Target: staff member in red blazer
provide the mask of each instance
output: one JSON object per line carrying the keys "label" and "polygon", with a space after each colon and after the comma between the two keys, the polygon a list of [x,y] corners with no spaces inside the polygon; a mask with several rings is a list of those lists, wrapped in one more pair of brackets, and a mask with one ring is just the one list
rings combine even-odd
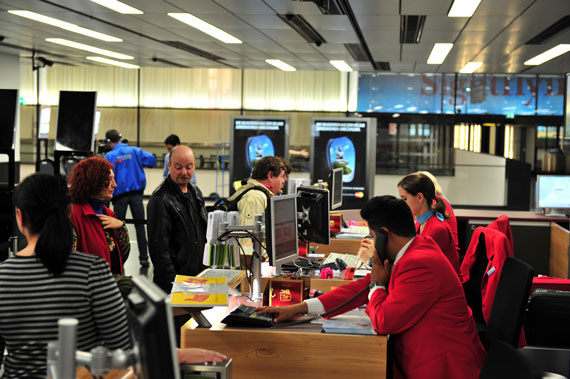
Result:
{"label": "staff member in red blazer", "polygon": [[441,198],[436,198],[434,185],[431,179],[422,173],[417,172],[405,176],[398,184],[398,191],[401,199],[405,201],[409,207],[418,224],[417,233],[425,237],[429,236],[437,243],[445,255],[449,260],[458,276],[460,275],[459,257],[455,240],[449,225],[444,222],[449,216],[446,212],[446,208],[445,204]]}
{"label": "staff member in red blazer", "polygon": [[454,211],[451,205],[444,195],[442,189],[434,175],[427,171],[419,171],[419,173],[423,174],[429,177],[432,181],[434,185],[436,198],[441,198],[444,203],[446,207],[444,212],[449,216],[443,221],[448,224],[452,232],[457,251],[459,252],[458,235],[457,221],[455,216]]}
{"label": "staff member in red blazer", "polygon": [[[330,310],[356,295],[355,299],[334,314],[341,313],[367,303],[366,312],[378,334],[389,334],[393,341],[395,354],[394,378],[478,378],[486,354],[477,335],[474,322],[469,312],[460,282],[451,265],[431,239],[416,235],[412,215],[406,203],[390,195],[372,198],[361,210],[361,215],[368,223],[376,246],[382,250],[380,254],[375,252],[371,274],[362,279],[340,287],[317,298],[287,307],[258,307],[260,313],[277,312],[276,323],[285,320],[298,313],[319,313],[325,310]],[[379,243],[379,237],[383,237],[384,244]],[[379,254],[386,258],[381,261]]]}

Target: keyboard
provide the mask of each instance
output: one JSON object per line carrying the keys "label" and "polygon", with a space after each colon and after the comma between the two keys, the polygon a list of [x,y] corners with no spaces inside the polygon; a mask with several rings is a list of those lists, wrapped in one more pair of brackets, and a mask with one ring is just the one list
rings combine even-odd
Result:
{"label": "keyboard", "polygon": [[255,311],[255,307],[254,307],[241,304],[232,309],[232,310],[221,322],[231,326],[247,326],[270,327],[274,326],[273,318],[273,314],[259,314]]}
{"label": "keyboard", "polygon": [[351,225],[348,229],[348,233],[352,234],[356,234],[369,235],[369,227],[365,226],[363,226]]}
{"label": "keyboard", "polygon": [[336,260],[338,258],[342,260],[346,263],[347,267],[357,267],[359,266],[359,262],[357,258],[357,255],[350,254],[330,253],[323,263],[323,265],[330,263],[334,263]]}

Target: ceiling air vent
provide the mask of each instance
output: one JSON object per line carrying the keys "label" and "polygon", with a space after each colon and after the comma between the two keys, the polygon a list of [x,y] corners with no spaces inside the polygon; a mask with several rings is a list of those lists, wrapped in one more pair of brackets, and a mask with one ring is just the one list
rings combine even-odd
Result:
{"label": "ceiling air vent", "polygon": [[363,62],[364,61],[368,61],[368,58],[361,44],[344,44],[345,47],[355,61]]}
{"label": "ceiling air vent", "polygon": [[212,54],[179,41],[161,41],[164,43],[171,46],[179,49],[207,59],[218,61],[223,60],[223,58],[214,54]]}
{"label": "ceiling air vent", "polygon": [[278,14],[278,16],[304,38],[307,42],[311,43],[315,43],[316,46],[320,46],[326,42],[322,36],[310,25],[302,15],[292,14]]}
{"label": "ceiling air vent", "polygon": [[390,63],[388,62],[376,62],[377,68],[378,66],[377,70],[385,71],[389,71],[391,70]]}
{"label": "ceiling air vent", "polygon": [[420,42],[421,37],[426,17],[425,15],[401,15],[400,32],[400,43],[404,44],[416,44]]}
{"label": "ceiling air vent", "polygon": [[526,42],[527,45],[536,45],[541,44],[552,38],[570,27],[570,15],[568,15],[563,17],[553,24]]}

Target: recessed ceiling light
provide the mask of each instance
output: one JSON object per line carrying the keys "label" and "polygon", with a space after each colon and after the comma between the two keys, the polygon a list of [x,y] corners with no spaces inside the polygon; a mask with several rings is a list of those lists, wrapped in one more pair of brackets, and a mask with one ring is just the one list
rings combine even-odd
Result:
{"label": "recessed ceiling light", "polygon": [[189,13],[166,13],[171,17],[176,19],[201,31],[225,43],[232,44],[241,44],[242,41],[215,26],[208,23]]}
{"label": "recessed ceiling light", "polygon": [[448,17],[471,17],[474,13],[482,0],[455,0],[452,5],[448,13]]}
{"label": "recessed ceiling light", "polygon": [[134,59],[134,57],[112,51],[95,47],[93,46],[80,43],[59,38],[46,38],[46,41],[74,48],[91,52],[98,54],[104,55],[119,59],[128,59],[126,60]]}
{"label": "recessed ceiling light", "polygon": [[570,44],[560,44],[528,60],[524,62],[524,65],[539,65],[544,63],[554,58],[566,53],[570,50]]}
{"label": "recessed ceiling light", "polygon": [[461,73],[472,73],[476,71],[477,69],[481,67],[483,63],[481,62],[469,62],[458,72]]}
{"label": "recessed ceiling light", "polygon": [[101,57],[86,57],[86,59],[99,62],[102,63],[121,67],[131,69],[136,69],[140,68],[140,66],[123,62],[113,60]]}
{"label": "recessed ceiling light", "polygon": [[34,12],[23,10],[9,10],[8,13],[16,15],[22,17],[30,19],[57,27],[66,30],[87,36],[109,42],[120,42],[123,40],[106,34],[101,33],[85,28],[79,26],[74,24],[50,17],[39,14]]}
{"label": "recessed ceiling light", "polygon": [[140,10],[121,2],[117,0],[91,0],[91,1],[108,8],[122,14],[143,14],[144,12]]}
{"label": "recessed ceiling light", "polygon": [[454,43],[435,43],[433,47],[429,57],[427,61],[428,64],[439,64],[443,63],[446,57],[452,48]]}
{"label": "recessed ceiling light", "polygon": [[329,61],[337,70],[345,72],[350,72],[354,70],[343,60],[331,60]]}
{"label": "recessed ceiling light", "polygon": [[264,61],[284,71],[296,71],[296,68],[280,60],[276,59],[267,59]]}

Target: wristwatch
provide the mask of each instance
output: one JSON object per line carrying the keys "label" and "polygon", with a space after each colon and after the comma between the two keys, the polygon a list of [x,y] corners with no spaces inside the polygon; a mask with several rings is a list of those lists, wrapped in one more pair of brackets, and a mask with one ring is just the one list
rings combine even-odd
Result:
{"label": "wristwatch", "polygon": [[382,283],[378,281],[371,281],[369,285],[369,289],[372,289],[376,287],[380,287],[385,288],[385,285]]}

